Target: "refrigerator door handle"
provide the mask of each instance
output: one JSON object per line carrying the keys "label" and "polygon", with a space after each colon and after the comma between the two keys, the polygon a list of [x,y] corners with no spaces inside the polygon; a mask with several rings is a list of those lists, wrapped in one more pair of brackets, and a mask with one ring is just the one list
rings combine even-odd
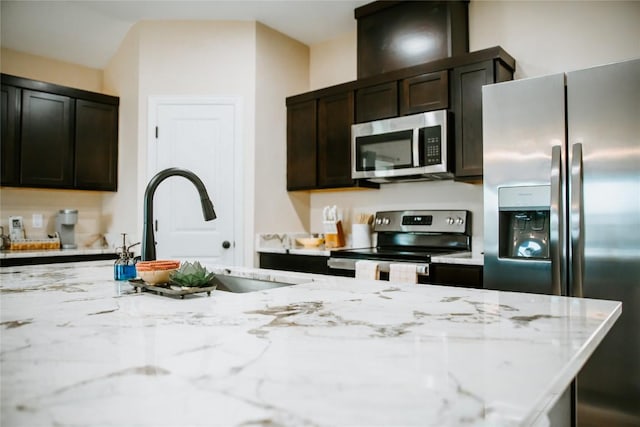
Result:
{"label": "refrigerator door handle", "polygon": [[562,268],[561,264],[562,258],[562,248],[564,245],[563,231],[561,215],[564,210],[562,204],[563,199],[562,194],[562,189],[561,146],[557,145],[552,147],[551,166],[550,197],[550,247],[551,269],[551,293],[554,295],[562,295],[563,291]]}
{"label": "refrigerator door handle", "polygon": [[571,178],[571,240],[572,262],[572,292],[571,296],[579,297],[583,297],[584,256],[585,238],[583,191],[583,152],[581,143],[575,143],[572,147]]}

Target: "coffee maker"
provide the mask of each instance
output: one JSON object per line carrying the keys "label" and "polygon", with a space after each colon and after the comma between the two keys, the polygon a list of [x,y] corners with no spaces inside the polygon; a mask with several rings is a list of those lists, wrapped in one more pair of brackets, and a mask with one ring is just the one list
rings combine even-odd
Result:
{"label": "coffee maker", "polygon": [[75,236],[74,227],[77,222],[78,211],[73,209],[64,209],[59,211],[56,217],[56,231],[59,236],[62,249],[73,249],[77,248],[75,241]]}

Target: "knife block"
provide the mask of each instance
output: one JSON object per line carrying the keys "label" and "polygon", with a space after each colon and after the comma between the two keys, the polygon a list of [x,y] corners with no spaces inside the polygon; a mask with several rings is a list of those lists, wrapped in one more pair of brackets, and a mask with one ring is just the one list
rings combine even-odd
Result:
{"label": "knife block", "polygon": [[[325,248],[329,249],[334,248],[345,247],[345,241],[343,229],[341,221],[337,221],[335,224],[335,228],[332,227],[332,232],[325,232]],[[327,225],[325,222],[325,229],[327,229]]]}

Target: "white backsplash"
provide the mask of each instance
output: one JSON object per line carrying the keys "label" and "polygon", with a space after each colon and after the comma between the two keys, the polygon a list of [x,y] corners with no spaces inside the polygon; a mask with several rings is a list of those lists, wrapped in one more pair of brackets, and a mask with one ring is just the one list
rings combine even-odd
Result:
{"label": "white backsplash", "polygon": [[[8,234],[8,224],[9,216],[22,216],[26,235],[27,238],[42,238],[55,233],[55,227],[56,215],[60,209],[78,209],[78,221],[74,229],[75,233],[75,241],[79,248],[94,247],[102,247],[103,239],[100,238],[108,225],[102,213],[102,192],[94,191],[17,188],[3,187],[1,193],[0,225],[4,227],[4,233]],[[42,228],[34,227],[33,214],[42,214]]]}
{"label": "white backsplash", "polygon": [[349,237],[351,230],[351,225],[358,214],[363,213],[373,214],[378,211],[387,210],[426,209],[458,209],[471,211],[472,221],[472,249],[474,254],[480,254],[483,250],[483,190],[482,183],[472,184],[449,180],[445,181],[430,181],[403,183],[382,184],[379,189],[365,189],[315,192],[311,193],[311,208],[310,233],[322,233],[322,211],[324,206],[331,205],[337,205],[342,216],[344,230]]}

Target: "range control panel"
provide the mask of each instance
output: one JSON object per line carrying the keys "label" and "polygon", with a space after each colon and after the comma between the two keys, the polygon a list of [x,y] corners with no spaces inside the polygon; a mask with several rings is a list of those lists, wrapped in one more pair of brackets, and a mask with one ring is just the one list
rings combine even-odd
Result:
{"label": "range control panel", "polygon": [[470,230],[470,212],[465,210],[408,210],[404,211],[385,211],[377,212],[374,222],[374,231],[379,232],[427,232],[450,233],[468,233]]}

